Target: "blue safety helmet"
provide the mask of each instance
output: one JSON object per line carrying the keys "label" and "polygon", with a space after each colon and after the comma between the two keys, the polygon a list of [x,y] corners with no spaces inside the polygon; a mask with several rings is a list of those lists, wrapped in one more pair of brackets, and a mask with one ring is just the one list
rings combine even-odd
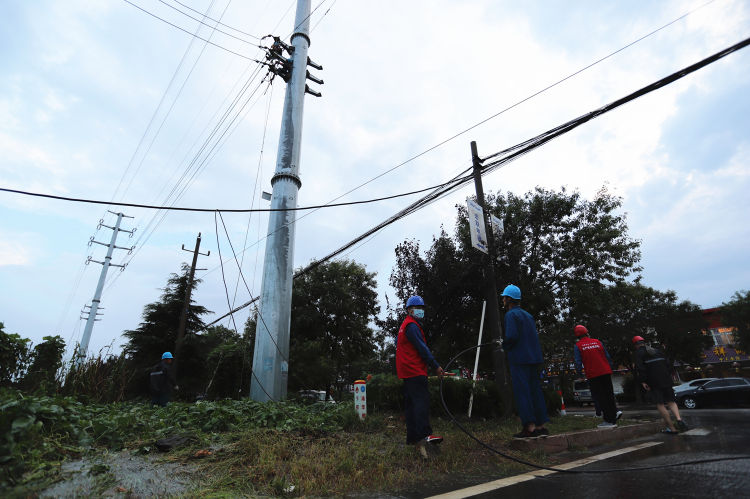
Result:
{"label": "blue safety helmet", "polygon": [[162,359],[172,359],[173,357],[174,356],[170,353],[172,352],[164,352],[162,356]]}
{"label": "blue safety helmet", "polygon": [[503,291],[501,296],[507,296],[513,299],[517,300],[521,300],[521,291],[519,287],[512,284],[505,287]]}
{"label": "blue safety helmet", "polygon": [[425,306],[424,300],[419,296],[418,295],[414,295],[409,298],[406,303],[406,308],[408,309],[409,307],[418,306]]}

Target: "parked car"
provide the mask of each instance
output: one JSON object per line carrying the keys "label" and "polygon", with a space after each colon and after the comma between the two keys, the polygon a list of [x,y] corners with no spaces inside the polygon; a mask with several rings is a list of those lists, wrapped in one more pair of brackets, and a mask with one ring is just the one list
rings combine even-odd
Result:
{"label": "parked car", "polygon": [[677,395],[677,399],[680,404],[688,409],[713,405],[738,405],[750,403],[750,380],[743,378],[725,378],[711,380],[699,386],[682,391]]}
{"label": "parked car", "polygon": [[696,388],[704,384],[718,378],[701,378],[692,380],[673,387],[673,389],[676,395],[684,391],[692,388]]}
{"label": "parked car", "polygon": [[300,390],[299,395],[301,399],[307,401],[317,403],[327,403],[334,404],[336,403],[331,396],[328,396],[326,391],[322,390]]}
{"label": "parked car", "polygon": [[573,398],[575,403],[579,406],[583,406],[584,403],[591,404],[593,403],[593,399],[591,393],[588,381],[586,380],[575,380],[573,388]]}

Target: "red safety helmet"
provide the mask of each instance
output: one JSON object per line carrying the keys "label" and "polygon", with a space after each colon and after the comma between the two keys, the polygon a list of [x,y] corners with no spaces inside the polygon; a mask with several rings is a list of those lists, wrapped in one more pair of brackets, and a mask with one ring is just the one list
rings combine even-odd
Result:
{"label": "red safety helmet", "polygon": [[586,327],[582,325],[576,325],[574,329],[574,332],[577,338],[588,334],[588,331]]}
{"label": "red safety helmet", "polygon": [[643,342],[645,341],[643,337],[637,335],[632,338],[633,345],[639,342]]}

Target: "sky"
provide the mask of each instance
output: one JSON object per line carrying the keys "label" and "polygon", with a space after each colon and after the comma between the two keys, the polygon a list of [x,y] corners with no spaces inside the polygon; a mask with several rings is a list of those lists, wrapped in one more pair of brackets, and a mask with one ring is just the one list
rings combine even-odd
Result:
{"label": "sky", "polygon": [[[477,141],[480,157],[489,155],[610,102],[750,36],[750,2],[738,0],[648,2],[445,0],[390,1],[312,0],[310,57],[325,68],[314,73],[325,81],[321,98],[305,97],[299,207],[338,202],[377,198],[440,184],[471,165],[469,142]],[[0,4],[0,187],[70,197],[144,204],[229,209],[268,208],[261,191],[271,191],[284,91],[282,79],[261,85],[259,38],[270,33],[289,41],[296,2],[284,0],[66,0],[6,0]],[[642,241],[643,283],[708,308],[729,300],[735,291],[750,288],[750,195],[750,49],[745,49],[578,128],[484,178],[484,192],[510,191],[520,196],[537,186],[578,191],[589,200],[602,188],[622,198],[631,237]],[[158,300],[169,276],[190,260],[197,234],[203,234],[197,274],[203,281],[192,297],[217,317],[259,293],[268,217],[263,214],[222,214],[228,235],[214,213],[162,212],[140,208],[119,208],[127,217],[117,244],[134,251],[115,250],[113,261],[126,269],[110,268],[102,299],[103,314],[93,330],[89,353],[120,351],[123,331],[139,327],[144,305]],[[37,342],[58,333],[70,346],[82,338],[81,308],[92,300],[102,267],[86,259],[103,260],[107,249],[88,241],[108,242],[115,218],[103,205],[73,203],[0,192],[0,319],[6,330]],[[406,239],[417,239],[424,250],[441,228],[453,234],[457,209],[474,191],[470,185],[387,228],[343,255],[376,272],[381,305],[395,296],[387,281],[395,262],[394,247]],[[326,209],[298,215],[294,261],[297,268],[326,255],[409,204],[415,197]],[[230,243],[240,260],[247,286],[240,280]],[[247,308],[235,315],[240,328],[250,312]]]}

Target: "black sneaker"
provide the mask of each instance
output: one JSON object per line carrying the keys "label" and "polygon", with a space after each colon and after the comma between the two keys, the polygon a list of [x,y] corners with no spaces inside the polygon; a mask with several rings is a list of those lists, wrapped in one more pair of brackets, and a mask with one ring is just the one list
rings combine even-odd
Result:
{"label": "black sneaker", "polygon": [[533,435],[539,437],[545,437],[549,435],[549,431],[545,428],[538,428],[533,431]]}
{"label": "black sneaker", "polygon": [[429,444],[438,444],[442,442],[444,437],[435,435],[430,435],[426,437],[425,438],[425,442]]}
{"label": "black sneaker", "polygon": [[689,428],[687,424],[682,420],[678,420],[676,423],[676,425],[679,430],[679,431],[684,432],[688,431]]}
{"label": "black sneaker", "polygon": [[523,429],[522,431],[514,435],[513,434],[513,438],[520,439],[534,438],[538,436],[539,435],[535,435],[535,432],[531,432],[526,429]]}

